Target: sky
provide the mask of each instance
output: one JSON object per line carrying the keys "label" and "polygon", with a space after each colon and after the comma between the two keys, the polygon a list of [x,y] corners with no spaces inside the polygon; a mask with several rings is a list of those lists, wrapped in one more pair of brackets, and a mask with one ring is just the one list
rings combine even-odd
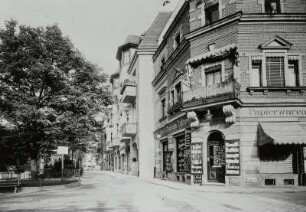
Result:
{"label": "sky", "polygon": [[176,5],[179,0],[171,0],[171,3],[163,8],[163,0],[69,0],[0,0],[0,27],[3,28],[5,20],[16,19],[20,25],[41,26],[56,24],[60,27],[64,35],[69,37],[77,49],[79,49],[88,60],[102,67],[105,72],[109,74],[113,73],[117,70],[118,62],[115,57],[118,46],[121,45],[129,34],[140,35],[147,30],[157,15],[159,11],[172,10]]}

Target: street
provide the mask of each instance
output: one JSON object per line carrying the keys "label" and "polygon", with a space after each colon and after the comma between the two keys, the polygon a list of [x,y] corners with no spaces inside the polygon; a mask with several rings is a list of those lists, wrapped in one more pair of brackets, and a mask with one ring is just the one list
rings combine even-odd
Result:
{"label": "street", "polygon": [[0,194],[0,211],[20,212],[45,211],[55,212],[60,211],[68,212],[85,211],[127,211],[131,212],[136,211],[168,212],[181,211],[179,212],[193,211],[197,212],[204,211],[301,211],[306,211],[306,191],[278,192],[269,191],[268,189],[263,192],[223,192],[219,189],[216,193],[212,191],[208,192],[191,190],[171,187],[143,181],[137,178],[111,173],[95,171],[97,172],[85,172],[81,185],[46,187],[34,190],[30,192],[25,190],[17,194]]}

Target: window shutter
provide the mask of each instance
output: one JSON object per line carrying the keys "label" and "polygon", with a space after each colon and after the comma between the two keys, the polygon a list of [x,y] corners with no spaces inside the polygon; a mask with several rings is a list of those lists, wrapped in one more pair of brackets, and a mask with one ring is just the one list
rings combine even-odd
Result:
{"label": "window shutter", "polygon": [[266,72],[267,86],[270,87],[282,87],[285,85],[284,74],[284,58],[282,57],[267,57],[266,60]]}

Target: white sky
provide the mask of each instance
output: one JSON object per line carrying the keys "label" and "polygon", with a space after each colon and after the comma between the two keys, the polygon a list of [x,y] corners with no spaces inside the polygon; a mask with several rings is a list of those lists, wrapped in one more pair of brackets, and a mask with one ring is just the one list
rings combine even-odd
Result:
{"label": "white sky", "polygon": [[173,9],[179,0],[171,0],[171,4],[168,4],[166,8],[162,6],[163,0],[69,0],[0,0],[0,27],[3,28],[3,22],[11,18],[17,20],[19,24],[24,24],[34,26],[45,26],[57,23],[65,35],[69,37],[77,48],[82,52],[87,59],[103,68],[106,73],[111,73],[115,72],[118,66],[118,62],[115,58],[117,47],[123,43],[127,35],[132,34],[139,35],[146,31],[153,21],[159,11]]}

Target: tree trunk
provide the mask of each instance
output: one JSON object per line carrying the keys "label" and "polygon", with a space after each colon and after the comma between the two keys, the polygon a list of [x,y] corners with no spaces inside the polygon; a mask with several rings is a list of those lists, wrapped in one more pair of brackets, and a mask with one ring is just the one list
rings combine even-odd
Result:
{"label": "tree trunk", "polygon": [[37,160],[35,159],[31,159],[31,178],[34,179],[36,178],[37,174]]}

